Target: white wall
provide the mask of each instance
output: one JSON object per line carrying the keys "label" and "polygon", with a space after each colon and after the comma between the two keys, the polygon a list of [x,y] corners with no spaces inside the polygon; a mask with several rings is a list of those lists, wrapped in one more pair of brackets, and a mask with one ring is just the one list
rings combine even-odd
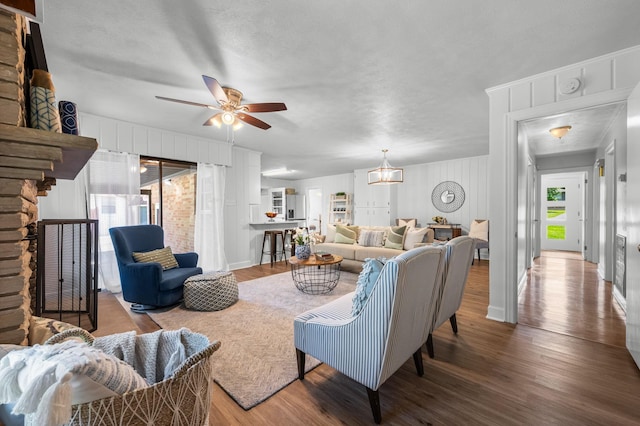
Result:
{"label": "white wall", "polygon": [[[518,209],[527,207],[518,204],[518,190],[517,123],[522,120],[543,117],[563,112],[625,100],[640,78],[640,46],[630,48],[492,88],[486,90],[490,100],[489,122],[490,132],[489,183],[491,189],[489,219],[494,223],[503,224],[500,228],[493,226],[491,235],[490,298],[488,317],[495,320],[517,322],[517,282],[522,273],[518,268],[517,258],[521,235],[517,233]],[[574,94],[564,95],[558,92],[559,85],[573,77],[579,77],[584,84]]]}
{"label": "white wall", "polygon": [[257,251],[257,231],[250,227],[250,204],[260,204],[260,183],[261,153],[241,148],[234,147],[232,154],[232,167],[227,168],[225,191],[225,206],[224,210],[225,234],[225,252],[230,269],[237,269],[254,265],[256,259],[254,255]]}
{"label": "white wall", "polygon": [[227,143],[209,139],[200,138],[114,119],[87,114],[79,113],[79,126],[81,135],[95,138],[98,142],[100,149],[132,153],[168,159],[230,166],[232,145]]}
{"label": "white wall", "polygon": [[[479,156],[439,162],[421,164],[404,167],[404,183],[397,185],[396,199],[397,203],[397,216],[401,218],[417,218],[420,226],[424,226],[432,221],[432,216],[444,216],[449,223],[460,223],[464,233],[468,233],[470,223],[475,219],[486,219],[488,215],[488,201],[489,187],[487,183],[488,175],[488,156]],[[434,207],[431,200],[432,192],[436,185],[444,181],[454,181],[461,185],[465,192],[465,201],[457,211],[449,213],[442,213]]]}
{"label": "white wall", "polygon": [[[601,278],[609,281],[613,280],[614,272],[614,256],[615,234],[627,235],[626,212],[626,183],[618,180],[620,174],[626,173],[627,167],[627,135],[626,106],[619,113],[612,124],[603,136],[595,157],[597,159],[605,159],[605,177],[595,176],[599,183],[604,183],[604,195],[603,200],[605,205],[601,207],[602,217],[600,218],[598,231],[599,239],[600,255],[598,261],[598,272]],[[607,154],[609,149],[615,150],[612,154]]]}
{"label": "white wall", "polygon": [[[80,114],[80,130],[82,135],[96,138],[100,149],[133,153],[167,159],[227,165],[225,196],[225,254],[232,269],[254,265],[254,239],[249,224],[249,216],[250,204],[260,204],[260,159],[261,153],[233,146],[225,142],[204,139],[108,118],[84,114]],[[79,177],[74,181],[58,180],[56,188],[48,193],[48,197],[39,197],[39,219],[67,218],[80,218],[77,212],[81,211],[83,199],[79,191]]]}
{"label": "white wall", "polygon": [[354,189],[354,182],[353,173],[347,173],[345,174],[333,175],[322,177],[290,181],[290,187],[295,188],[298,194],[307,195],[307,190],[313,188],[322,190],[322,219],[321,232],[326,235],[326,225],[329,219],[329,206],[330,194],[338,192],[353,193]]}
{"label": "white wall", "polygon": [[[432,217],[437,215],[446,217],[450,223],[461,223],[464,233],[468,233],[469,224],[473,219],[488,218],[488,200],[489,188],[487,183],[488,171],[488,156],[480,156],[446,161],[413,165],[404,167],[404,182],[396,185],[393,199],[397,204],[396,208],[397,216],[401,218],[417,218],[419,224],[423,226],[432,221]],[[326,231],[326,220],[329,216],[329,197],[331,193],[341,192],[354,193],[354,177],[352,173],[293,181],[293,185],[299,193],[305,194],[308,188],[321,188],[323,192],[323,232]],[[455,212],[449,213],[442,213],[435,208],[431,201],[431,194],[435,186],[444,181],[454,181],[460,184],[465,190],[465,201],[461,208]]]}
{"label": "white wall", "polygon": [[538,170],[554,170],[578,167],[590,167],[594,164],[596,157],[596,150],[590,150],[577,153],[561,154],[551,156],[537,157],[536,162]]}

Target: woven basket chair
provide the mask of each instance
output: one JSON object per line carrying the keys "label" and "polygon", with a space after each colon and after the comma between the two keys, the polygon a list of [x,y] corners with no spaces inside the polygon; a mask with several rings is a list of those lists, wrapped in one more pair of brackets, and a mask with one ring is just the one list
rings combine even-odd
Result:
{"label": "woven basket chair", "polygon": [[[111,425],[115,426],[154,425],[190,426],[195,425],[208,425],[208,417],[212,393],[212,383],[210,357],[220,346],[220,341],[215,341],[188,358],[172,377],[145,388],[124,394],[72,406],[72,415],[68,425]],[[45,344],[59,343],[68,338],[78,338],[92,344],[94,337],[84,329],[70,329],[54,335]]]}

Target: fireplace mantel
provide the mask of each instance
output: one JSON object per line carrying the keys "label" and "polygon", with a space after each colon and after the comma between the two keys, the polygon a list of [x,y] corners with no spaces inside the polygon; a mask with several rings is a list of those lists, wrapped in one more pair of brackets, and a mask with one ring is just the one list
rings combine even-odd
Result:
{"label": "fireplace mantel", "polygon": [[98,147],[97,141],[93,138],[57,133],[36,129],[0,124],[0,177],[8,178],[31,179],[42,182],[45,178],[64,179],[74,179],[90,158]]}

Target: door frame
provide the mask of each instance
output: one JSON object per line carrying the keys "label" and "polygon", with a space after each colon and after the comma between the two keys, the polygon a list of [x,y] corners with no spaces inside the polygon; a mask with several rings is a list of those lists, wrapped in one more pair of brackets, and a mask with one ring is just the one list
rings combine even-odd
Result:
{"label": "door frame", "polygon": [[490,305],[487,317],[497,319],[501,317],[506,322],[517,324],[518,312],[518,272],[517,263],[519,254],[518,249],[517,231],[518,221],[518,190],[517,186],[518,178],[518,122],[528,120],[537,119],[570,111],[601,106],[608,104],[626,102],[633,88],[622,88],[577,98],[568,99],[563,101],[522,110],[504,113],[504,124],[505,138],[504,151],[500,154],[504,160],[506,177],[504,194],[506,198],[504,229],[504,238],[499,241],[492,237],[492,244],[503,244],[504,262],[492,262],[490,269],[490,302],[504,298],[503,312],[500,312],[499,307]]}

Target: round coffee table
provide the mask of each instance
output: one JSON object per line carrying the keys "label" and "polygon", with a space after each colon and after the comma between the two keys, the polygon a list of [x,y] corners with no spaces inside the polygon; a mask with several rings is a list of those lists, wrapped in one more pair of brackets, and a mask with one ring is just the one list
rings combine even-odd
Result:
{"label": "round coffee table", "polygon": [[298,289],[307,294],[325,294],[331,292],[337,285],[340,275],[340,264],[344,258],[339,255],[332,255],[332,258],[324,260],[315,257],[315,255],[311,255],[308,259],[299,259],[293,255],[289,260],[293,281]]}

